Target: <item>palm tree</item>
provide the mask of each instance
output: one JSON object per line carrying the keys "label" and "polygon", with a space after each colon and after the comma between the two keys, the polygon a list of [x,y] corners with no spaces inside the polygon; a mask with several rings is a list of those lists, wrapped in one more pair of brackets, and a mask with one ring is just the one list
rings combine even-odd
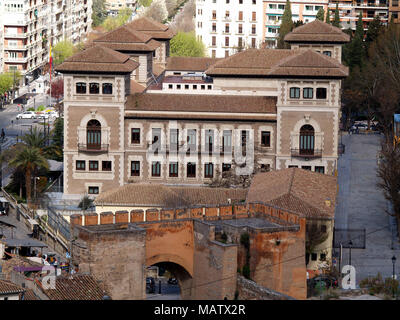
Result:
{"label": "palm tree", "polygon": [[45,136],[43,132],[36,127],[32,128],[32,126],[27,134],[26,134],[22,137],[22,141],[29,147],[34,148],[41,150],[45,147]]}
{"label": "palm tree", "polygon": [[38,148],[25,147],[24,149],[17,153],[17,154],[13,160],[11,160],[10,165],[14,167],[18,167],[24,170],[26,175],[26,188],[27,202],[29,206],[31,199],[31,178],[33,173],[39,168],[43,168],[48,169],[49,167],[47,160],[41,153]]}

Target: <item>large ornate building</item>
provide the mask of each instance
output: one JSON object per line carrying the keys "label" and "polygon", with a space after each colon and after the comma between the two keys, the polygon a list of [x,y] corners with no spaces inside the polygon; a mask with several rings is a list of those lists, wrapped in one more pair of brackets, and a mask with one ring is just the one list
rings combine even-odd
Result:
{"label": "large ornate building", "polygon": [[339,29],[317,20],[296,29],[285,38],[291,45],[291,50],[249,49],[223,59],[169,57],[169,41],[173,35],[167,27],[142,17],[96,40],[93,46],[67,60],[56,69],[64,74],[64,125],[65,129],[64,162],[64,194],[96,194],[129,183],[158,183],[184,185],[204,185],[226,171],[235,169],[235,174],[247,175],[257,168],[264,170],[296,167],[333,175],[337,167],[341,90],[341,80],[348,75],[348,69],[341,64],[341,45],[350,39]]}

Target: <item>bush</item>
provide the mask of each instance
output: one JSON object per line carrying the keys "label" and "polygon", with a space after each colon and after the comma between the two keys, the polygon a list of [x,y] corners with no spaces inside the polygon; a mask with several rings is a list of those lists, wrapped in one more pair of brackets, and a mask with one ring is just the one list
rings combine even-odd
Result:
{"label": "bush", "polygon": [[26,110],[28,111],[34,111],[36,110],[32,107],[31,107]]}
{"label": "bush", "polygon": [[368,278],[364,279],[360,281],[360,287],[363,288],[367,288],[370,295],[383,294],[392,295],[393,293],[393,289],[397,294],[399,287],[399,281],[391,278],[386,278],[384,281],[380,273],[378,273],[376,277]]}
{"label": "bush", "polygon": [[86,194],[81,200],[78,206],[80,208],[83,210],[87,210],[88,208],[92,206],[93,202],[92,198],[91,200]]}
{"label": "bush", "polygon": [[44,111],[45,110],[45,106],[43,105],[41,105],[37,107],[36,111]]}

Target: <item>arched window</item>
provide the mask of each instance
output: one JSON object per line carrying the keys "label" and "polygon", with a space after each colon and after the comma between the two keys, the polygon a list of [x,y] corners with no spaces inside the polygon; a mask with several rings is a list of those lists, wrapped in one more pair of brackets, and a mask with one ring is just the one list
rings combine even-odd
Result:
{"label": "arched window", "polygon": [[89,93],[92,94],[99,94],[99,83],[90,83],[89,86]]}
{"label": "arched window", "polygon": [[300,154],[303,155],[313,155],[314,153],[314,147],[315,139],[314,128],[310,125],[303,125],[300,130],[300,139],[299,144]]}
{"label": "arched window", "polygon": [[79,83],[76,83],[76,93],[79,94],[86,94],[86,83],[81,82],[77,82]]}
{"label": "arched window", "polygon": [[101,149],[101,125],[99,121],[95,120],[90,120],[87,125],[87,148],[96,150],[97,149]]}
{"label": "arched window", "polygon": [[103,83],[102,86],[102,93],[105,94],[112,94],[112,84],[110,83]]}

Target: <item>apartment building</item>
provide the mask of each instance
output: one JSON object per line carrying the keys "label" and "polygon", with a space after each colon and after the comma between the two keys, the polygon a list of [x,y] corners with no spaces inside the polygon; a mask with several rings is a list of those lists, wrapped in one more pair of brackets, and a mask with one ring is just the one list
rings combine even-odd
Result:
{"label": "apartment building", "polygon": [[24,77],[23,81],[26,82],[33,78],[37,78],[41,73],[41,69],[49,60],[48,52],[50,43],[54,45],[58,42],[64,39],[69,39],[74,43],[85,40],[85,34],[90,31],[91,25],[91,12],[92,0],[5,0],[0,3],[0,28],[3,33],[3,71],[19,70]]}
{"label": "apartment building", "polygon": [[[265,25],[263,37],[265,40],[267,47],[275,47],[283,13],[287,2],[283,0],[267,0],[263,2],[263,11],[265,14]],[[318,10],[322,8],[326,13],[328,6],[328,0],[296,0],[291,1],[292,21],[302,21],[306,24],[315,20]]]}
{"label": "apartment building", "polygon": [[364,30],[367,30],[369,24],[374,18],[377,14],[380,18],[381,22],[385,25],[389,22],[389,0],[358,0],[354,1],[342,0],[337,1],[333,0],[329,2],[329,8],[331,13],[331,17],[333,20],[333,13],[336,7],[336,4],[338,4],[339,13],[341,25],[341,29],[349,29],[355,30],[357,21],[358,21],[360,12],[362,13]]}
{"label": "apartment building", "polygon": [[262,12],[263,5],[262,0],[196,0],[196,12],[195,19],[196,35],[198,39],[202,40],[206,47],[208,56],[215,58],[219,58],[226,57],[247,48],[259,48],[263,42],[263,38],[264,18]]}
{"label": "apartment building", "polygon": [[119,11],[120,10],[126,8],[131,8],[134,12],[137,6],[137,1],[135,0],[106,0],[105,4],[107,12],[110,15],[117,15]]}
{"label": "apartment building", "polygon": [[[111,33],[86,50],[68,59],[56,69],[64,75],[64,142],[64,193],[77,195],[87,193],[92,195],[130,183],[157,183],[201,186],[221,177],[223,172],[234,170],[234,175],[249,175],[255,169],[263,171],[293,167],[298,167],[327,174],[334,174],[337,164],[341,80],[348,75],[348,68],[341,65],[341,45],[349,41],[349,37],[339,29],[317,20],[296,29],[286,37],[293,49],[282,50],[250,48],[223,59],[199,59],[199,64],[184,58],[180,63],[178,57],[164,57],[168,74],[155,83],[149,81],[153,63],[157,64],[156,50],[162,46],[153,37],[168,39],[160,35],[161,31],[150,36],[124,26]],[[139,83],[150,90],[138,93],[132,90]],[[204,79],[197,79],[198,72],[203,72]],[[183,77],[171,83],[170,77]],[[140,49],[149,52],[138,55]],[[167,50],[158,50],[165,55]],[[183,81],[179,90],[178,81]]]}
{"label": "apartment building", "polygon": [[389,15],[388,20],[390,21],[393,15],[393,20],[396,24],[400,23],[400,8],[399,1],[397,0],[389,0]]}

